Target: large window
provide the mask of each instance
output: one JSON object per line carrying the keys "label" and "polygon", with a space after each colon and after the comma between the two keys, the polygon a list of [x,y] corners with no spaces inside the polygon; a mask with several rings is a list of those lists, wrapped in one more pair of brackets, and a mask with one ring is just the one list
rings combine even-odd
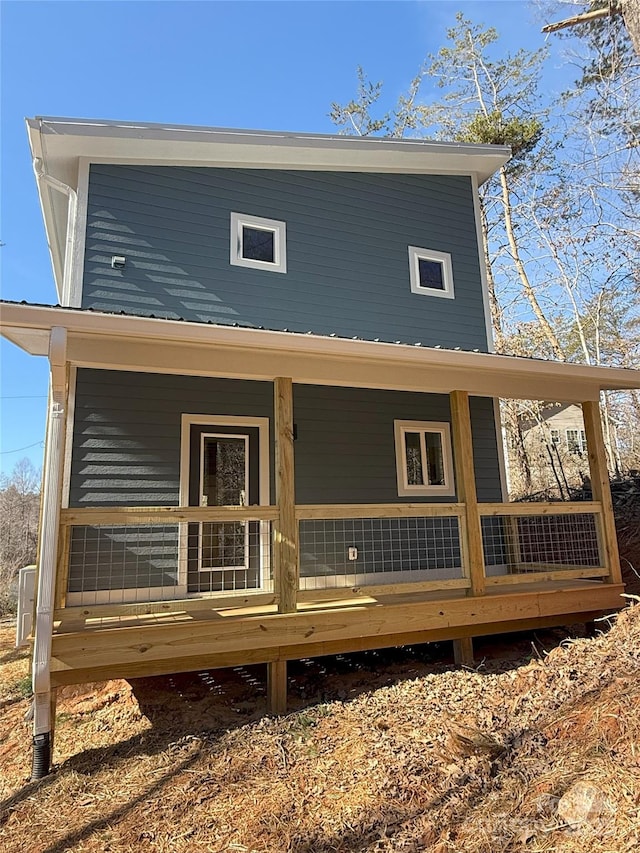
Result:
{"label": "large window", "polygon": [[455,494],[449,424],[437,422],[409,421],[394,421],[398,494],[402,496],[423,495],[451,495]]}
{"label": "large window", "polygon": [[454,298],[451,256],[447,253],[432,250],[409,246],[409,259],[411,291],[418,294],[437,296],[447,298]]}
{"label": "large window", "polygon": [[284,222],[236,213],[231,213],[230,248],[230,264],[277,272],[286,273],[286,226]]}

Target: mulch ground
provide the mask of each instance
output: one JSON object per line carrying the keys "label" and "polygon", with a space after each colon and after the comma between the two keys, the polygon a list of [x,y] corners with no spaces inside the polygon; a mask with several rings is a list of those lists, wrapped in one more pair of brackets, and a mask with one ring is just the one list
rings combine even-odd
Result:
{"label": "mulch ground", "polygon": [[23,718],[30,701],[24,696],[27,655],[11,650],[12,626],[1,627],[0,742],[0,850],[30,853],[157,851],[246,851],[302,853],[416,851],[488,853],[503,851],[636,851],[640,843],[640,603],[612,619],[612,629],[591,639],[571,639],[559,632],[514,637],[514,643],[478,643],[477,669],[454,669],[446,645],[300,662],[290,672],[291,714],[278,720],[264,716],[264,672],[258,667],[65,689],[59,699],[54,772],[40,783],[29,783],[30,731]]}

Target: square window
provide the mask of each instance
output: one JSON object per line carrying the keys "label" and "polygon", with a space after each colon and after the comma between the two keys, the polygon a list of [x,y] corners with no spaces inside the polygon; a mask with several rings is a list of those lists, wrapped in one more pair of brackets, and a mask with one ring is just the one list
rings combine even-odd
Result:
{"label": "square window", "polygon": [[285,222],[235,213],[231,213],[230,246],[230,264],[275,272],[286,273],[286,226]]}
{"label": "square window", "polygon": [[455,495],[449,423],[406,421],[394,421],[398,495],[404,496],[438,494],[443,495]]}
{"label": "square window", "polygon": [[418,294],[438,296],[446,298],[454,298],[452,266],[450,254],[433,250],[408,246],[409,260],[411,291]]}

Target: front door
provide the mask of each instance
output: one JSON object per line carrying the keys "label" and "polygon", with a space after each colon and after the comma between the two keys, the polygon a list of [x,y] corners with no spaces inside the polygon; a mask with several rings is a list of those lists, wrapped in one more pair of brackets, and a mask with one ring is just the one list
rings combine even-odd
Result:
{"label": "front door", "polygon": [[[190,437],[189,505],[203,507],[255,505],[259,503],[259,437],[257,428],[238,426],[191,424]],[[188,590],[192,593],[199,593],[257,589],[262,586],[260,522],[213,522],[189,523],[188,574]]]}

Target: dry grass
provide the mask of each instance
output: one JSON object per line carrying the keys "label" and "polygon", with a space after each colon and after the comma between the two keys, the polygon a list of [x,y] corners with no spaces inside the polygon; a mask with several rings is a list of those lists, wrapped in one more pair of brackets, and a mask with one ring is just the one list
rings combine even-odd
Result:
{"label": "dry grass", "polygon": [[[4,704],[0,748],[4,773],[0,786],[3,801],[0,847],[5,852],[58,853],[65,851],[150,851],[178,853],[206,851],[291,851],[297,853],[416,851],[491,853],[502,851],[635,851],[640,845],[640,604],[625,610],[607,635],[563,643],[546,656],[516,663],[488,662],[476,670],[452,670],[413,658],[397,667],[381,656],[381,675],[365,667],[319,672],[317,664],[299,668],[292,692],[299,709],[281,720],[262,717],[264,685],[252,670],[132,682],[114,682],[66,692],[59,701],[55,773],[38,784],[28,783],[29,731],[21,720],[28,703],[18,686],[27,666],[23,655],[9,654],[0,695]],[[592,782],[602,794],[600,815],[577,828],[568,828],[558,815],[557,801],[578,779]],[[323,688],[343,698],[306,707],[303,692],[316,695]]]}

